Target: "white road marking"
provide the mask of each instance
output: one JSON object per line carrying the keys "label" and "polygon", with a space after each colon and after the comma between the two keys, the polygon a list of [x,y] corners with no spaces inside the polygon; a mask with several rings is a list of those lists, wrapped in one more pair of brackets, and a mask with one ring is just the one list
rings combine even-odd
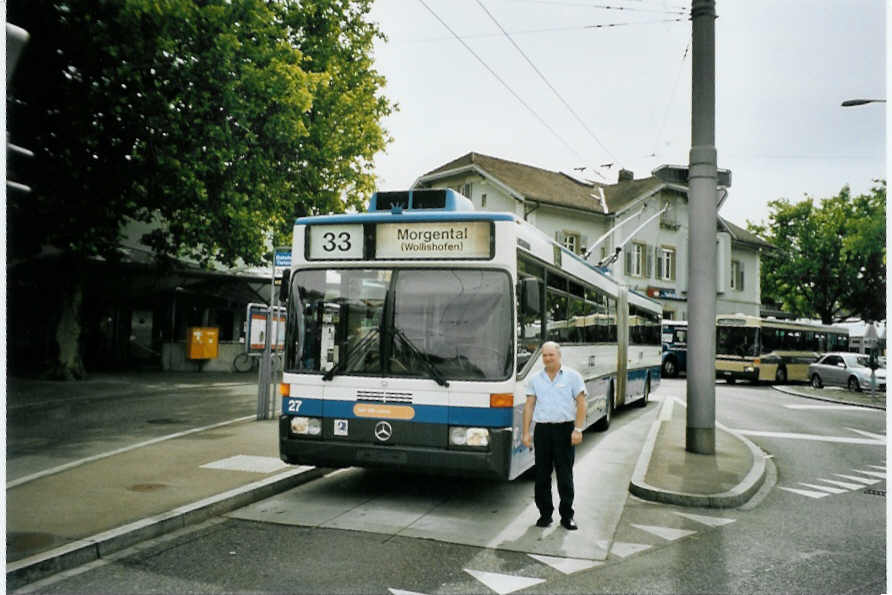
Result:
{"label": "white road marking", "polygon": [[677,529],[665,527],[646,525],[632,524],[632,526],[662,538],[671,541],[673,541],[696,533],[696,531]]}
{"label": "white road marking", "polygon": [[7,489],[50,475],[105,458],[168,440],[236,423],[255,419],[257,415],[250,415],[206,426],[196,428],[160,437],[104,453],[81,459],[7,482],[6,487]]}
{"label": "white road marking", "polygon": [[885,434],[878,434],[856,429],[848,427],[846,429],[864,436],[885,442],[886,438]]}
{"label": "white road marking", "polygon": [[727,518],[708,516],[672,511],[677,515],[709,526],[716,527],[726,525],[734,522],[737,520]]}
{"label": "white road marking", "polygon": [[847,405],[808,405],[803,404],[799,405],[784,405],[785,408],[797,410],[849,410],[869,412],[874,412],[875,410],[871,408],[862,407]]}
{"label": "white road marking", "polygon": [[835,476],[844,478],[852,481],[859,482],[865,485],[873,485],[880,482],[882,480],[876,479],[871,479],[863,477],[859,477],[848,475],[834,473]]}
{"label": "white road marking", "polygon": [[200,468],[234,471],[241,471],[259,473],[270,473],[290,467],[278,458],[261,456],[247,455],[236,455],[228,458],[201,465]]}
{"label": "white road marking", "polygon": [[486,586],[497,593],[503,595],[538,584],[545,582],[545,579],[530,578],[468,569],[466,567],[465,571]]}
{"label": "white road marking", "polygon": [[835,480],[820,478],[819,477],[818,481],[829,483],[840,486],[849,490],[859,489],[865,487],[861,484],[857,484]]}
{"label": "white road marking", "polygon": [[750,436],[756,436],[781,438],[839,443],[871,445],[886,446],[886,441],[884,436],[882,440],[862,438],[854,438],[843,436],[828,436],[807,434],[780,432],[772,432],[742,429],[734,429],[731,431]]}
{"label": "white road marking", "polygon": [[811,488],[828,492],[832,494],[837,494],[846,493],[848,490],[841,489],[827,486],[823,486],[811,484],[803,482],[797,482],[801,485]]}
{"label": "white road marking", "polygon": [[392,595],[427,595],[419,592],[402,590],[398,589],[388,588],[388,589]]}
{"label": "white road marking", "polygon": [[825,492],[820,492],[809,490],[803,490],[778,486],[783,490],[816,499],[825,497],[831,494]]}
{"label": "white road marking", "polygon": [[866,466],[885,471],[886,469],[886,467],[884,466],[872,465],[868,465]]}
{"label": "white road marking", "polygon": [[532,558],[553,568],[567,575],[583,570],[589,569],[595,566],[603,565],[603,562],[598,561],[569,558],[531,554],[527,554]]}
{"label": "white road marking", "polygon": [[860,473],[862,474],[880,478],[882,479],[886,479],[886,473],[874,471],[854,470],[856,473]]}
{"label": "white road marking", "polygon": [[[609,552],[623,558],[651,548],[651,545],[631,543],[621,542],[614,542],[610,548]],[[608,546],[607,541],[600,541],[596,544],[601,548],[606,550]]]}

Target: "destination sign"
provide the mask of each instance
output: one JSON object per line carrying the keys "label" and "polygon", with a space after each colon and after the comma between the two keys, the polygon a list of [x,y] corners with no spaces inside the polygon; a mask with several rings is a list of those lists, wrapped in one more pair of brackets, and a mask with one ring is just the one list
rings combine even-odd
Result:
{"label": "destination sign", "polygon": [[376,239],[375,258],[380,259],[442,259],[487,258],[492,257],[491,250],[492,223],[487,221],[469,221],[465,222],[424,222],[402,223],[384,223],[376,225]]}

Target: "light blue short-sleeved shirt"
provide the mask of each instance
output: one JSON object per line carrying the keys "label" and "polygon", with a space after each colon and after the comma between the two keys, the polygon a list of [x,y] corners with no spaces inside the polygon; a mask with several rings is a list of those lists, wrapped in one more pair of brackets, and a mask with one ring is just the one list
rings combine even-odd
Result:
{"label": "light blue short-sleeved shirt", "polygon": [[539,423],[558,423],[576,420],[576,402],[575,397],[581,392],[587,394],[581,375],[573,369],[562,366],[553,382],[549,377],[546,371],[542,370],[527,381],[526,394],[536,396],[536,403],[533,415],[533,421]]}

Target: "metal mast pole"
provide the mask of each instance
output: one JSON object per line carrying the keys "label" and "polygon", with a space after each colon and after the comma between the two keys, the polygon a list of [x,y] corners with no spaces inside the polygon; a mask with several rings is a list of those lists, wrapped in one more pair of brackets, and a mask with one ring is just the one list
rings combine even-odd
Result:
{"label": "metal mast pole", "polygon": [[717,154],[715,143],[715,0],[694,0],[692,6],[692,142],[689,158],[689,177],[688,186],[690,231],[688,253],[689,288],[688,295],[688,336],[686,450],[693,453],[715,454],[715,331],[717,279],[717,254],[716,243],[717,221],[716,197],[717,193]]}

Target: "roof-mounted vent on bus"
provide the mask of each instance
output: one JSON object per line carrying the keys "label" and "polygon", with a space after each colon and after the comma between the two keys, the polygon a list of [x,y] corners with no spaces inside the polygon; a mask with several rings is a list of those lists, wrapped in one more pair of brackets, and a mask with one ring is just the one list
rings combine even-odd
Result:
{"label": "roof-mounted vent on bus", "polygon": [[451,189],[418,189],[406,191],[380,191],[373,194],[369,206],[369,212],[376,212],[387,211],[397,213],[408,210],[474,211],[473,203],[466,197]]}

